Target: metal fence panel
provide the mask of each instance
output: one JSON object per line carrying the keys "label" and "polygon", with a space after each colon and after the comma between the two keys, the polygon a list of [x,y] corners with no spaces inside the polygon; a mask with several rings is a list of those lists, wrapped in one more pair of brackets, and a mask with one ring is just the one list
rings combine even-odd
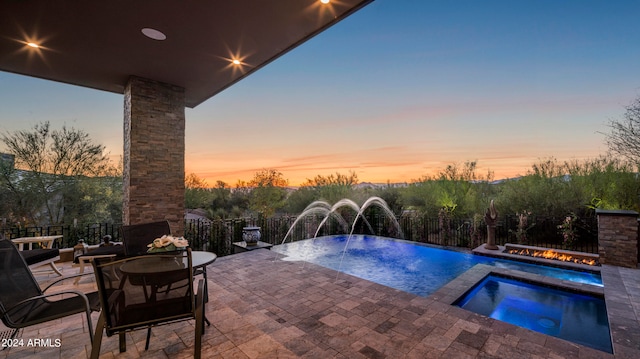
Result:
{"label": "metal fence panel", "polygon": [[[221,256],[232,254],[232,243],[242,241],[242,227],[253,226],[261,227],[261,241],[273,244],[311,238],[315,235],[323,217],[311,215],[304,218],[289,216],[266,218],[241,218],[210,220],[206,219],[185,221],[185,237],[189,240],[191,248],[214,252]],[[353,223],[354,233],[378,235],[443,246],[473,248],[483,243],[486,239],[486,225],[475,223],[470,219],[451,218],[446,220],[418,215],[409,215],[398,218],[399,228],[395,228],[394,219],[378,214],[370,216],[366,216],[366,220],[350,218],[346,223]],[[73,247],[81,237],[88,244],[98,244],[104,235],[111,235],[113,241],[120,241],[120,230],[122,225],[118,223],[92,223],[77,226],[63,225],[37,227],[3,228],[2,233],[8,238],[49,235],[63,235],[62,239],[53,244],[58,248],[66,248]],[[526,239],[522,244],[558,249],[563,247],[562,237],[557,227],[563,219],[544,217],[531,218],[532,227],[528,229]],[[577,226],[578,240],[573,250],[591,253],[598,253],[597,230],[597,218],[581,218]],[[517,243],[515,234],[518,224],[518,216],[505,216],[499,220],[496,226],[496,244]],[[348,232],[335,221],[328,221],[317,235],[344,234]]]}

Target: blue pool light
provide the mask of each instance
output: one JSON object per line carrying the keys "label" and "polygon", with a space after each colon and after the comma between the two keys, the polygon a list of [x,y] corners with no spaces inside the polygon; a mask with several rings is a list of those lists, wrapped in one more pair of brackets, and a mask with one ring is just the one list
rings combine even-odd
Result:
{"label": "blue pool light", "polygon": [[544,305],[535,301],[508,295],[495,308],[489,315],[492,318],[537,331],[549,335],[558,336],[562,322],[562,309],[553,305]]}

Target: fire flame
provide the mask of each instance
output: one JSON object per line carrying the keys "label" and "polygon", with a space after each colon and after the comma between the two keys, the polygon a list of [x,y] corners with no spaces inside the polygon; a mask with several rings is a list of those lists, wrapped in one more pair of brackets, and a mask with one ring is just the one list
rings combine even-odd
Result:
{"label": "fire flame", "polygon": [[509,254],[526,255],[524,256],[539,257],[549,259],[557,260],[567,262],[571,262],[579,264],[584,264],[593,266],[598,265],[597,261],[595,259],[579,258],[566,254],[560,253],[550,250],[541,251],[535,250],[524,249],[520,250],[512,249],[508,251]]}

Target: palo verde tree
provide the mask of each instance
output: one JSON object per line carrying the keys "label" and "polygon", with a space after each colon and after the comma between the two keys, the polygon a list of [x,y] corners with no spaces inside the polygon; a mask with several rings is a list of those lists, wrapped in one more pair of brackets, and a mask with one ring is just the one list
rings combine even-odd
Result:
{"label": "palo verde tree", "polygon": [[401,191],[401,195],[406,209],[410,209],[433,216],[443,212],[451,216],[471,217],[476,213],[483,213],[493,196],[494,189],[490,183],[493,179],[493,173],[489,170],[486,176],[477,174],[477,161],[466,161],[463,165],[451,164],[433,176],[425,176]]}
{"label": "palo verde tree", "polygon": [[571,161],[565,164],[568,170],[572,184],[576,189],[572,191],[575,197],[581,199],[580,206],[582,210],[571,210],[577,214],[586,211],[597,209],[609,209],[640,210],[640,180],[637,175],[638,169],[637,165],[623,158],[609,154],[579,162]]}
{"label": "palo verde tree", "polygon": [[247,184],[251,190],[249,197],[249,203],[250,209],[260,214],[266,218],[271,217],[276,211],[284,206],[287,195],[288,180],[284,178],[282,173],[274,169],[263,169],[255,174],[253,179]]}
{"label": "palo verde tree", "polygon": [[358,178],[356,172],[350,171],[348,175],[338,173],[327,176],[318,175],[302,184],[302,187],[312,188],[315,193],[316,200],[325,200],[332,204],[344,198],[349,198],[353,200],[357,200],[356,198],[352,198],[353,196],[354,187],[358,184]]}
{"label": "palo verde tree", "polygon": [[327,176],[317,175],[312,179],[308,179],[295,191],[288,196],[285,207],[287,212],[293,214],[299,214],[311,203],[318,200],[323,200],[330,204],[334,204],[340,200],[345,199],[350,199],[358,203],[364,201],[361,197],[364,197],[354,189],[358,182],[358,178],[355,172],[351,171],[346,175],[336,172]]}
{"label": "palo verde tree", "polygon": [[584,201],[573,192],[574,188],[567,175],[567,169],[565,165],[553,157],[540,160],[532,165],[525,175],[519,178],[506,181],[499,185],[500,190],[495,206],[505,214],[531,213],[535,216],[543,216],[560,217],[565,215],[567,211],[575,208]]}
{"label": "palo verde tree", "polygon": [[[0,138],[5,144],[7,152],[15,155],[15,166],[3,166],[0,185],[9,197],[5,199],[14,204],[15,211],[11,214],[22,221],[23,218],[33,224],[61,224],[64,220],[66,212],[85,213],[93,210],[85,205],[82,210],[74,211],[73,204],[81,203],[83,198],[104,190],[100,183],[87,183],[98,177],[114,176],[114,169],[103,146],[94,143],[86,132],[64,126],[59,130],[52,130],[48,121],[34,126],[31,130],[21,130],[10,133],[4,133]],[[116,189],[113,197],[120,196],[117,200],[121,203],[121,191]],[[110,186],[118,186],[117,182]]]}

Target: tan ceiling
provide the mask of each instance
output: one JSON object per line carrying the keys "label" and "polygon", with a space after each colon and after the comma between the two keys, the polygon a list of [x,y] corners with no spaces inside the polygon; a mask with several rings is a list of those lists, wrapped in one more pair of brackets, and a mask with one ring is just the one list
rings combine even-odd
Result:
{"label": "tan ceiling", "polygon": [[[137,76],[185,87],[187,107],[194,107],[314,36],[372,1],[368,0],[333,0],[326,5],[316,0],[60,0],[0,0],[0,70],[118,93],[122,93],[130,75]],[[150,39],[142,34],[143,27],[157,29],[166,35],[166,40],[161,41]],[[241,66],[233,66],[229,61],[235,57],[241,58]],[[37,42],[42,48],[36,49],[26,46],[27,41]]]}

